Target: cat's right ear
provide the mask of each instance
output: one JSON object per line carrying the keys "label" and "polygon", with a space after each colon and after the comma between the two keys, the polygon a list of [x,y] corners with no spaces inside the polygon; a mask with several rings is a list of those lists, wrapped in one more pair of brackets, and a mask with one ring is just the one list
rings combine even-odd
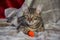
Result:
{"label": "cat's right ear", "polygon": [[36,13],[38,13],[39,14],[42,10],[43,5],[38,5],[36,8]]}

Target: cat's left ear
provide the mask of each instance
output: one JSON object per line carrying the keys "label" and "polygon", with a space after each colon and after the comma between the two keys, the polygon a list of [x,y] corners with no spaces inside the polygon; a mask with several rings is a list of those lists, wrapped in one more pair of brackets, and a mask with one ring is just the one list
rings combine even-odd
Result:
{"label": "cat's left ear", "polygon": [[36,8],[36,13],[38,13],[39,14],[42,10],[43,5],[38,5]]}

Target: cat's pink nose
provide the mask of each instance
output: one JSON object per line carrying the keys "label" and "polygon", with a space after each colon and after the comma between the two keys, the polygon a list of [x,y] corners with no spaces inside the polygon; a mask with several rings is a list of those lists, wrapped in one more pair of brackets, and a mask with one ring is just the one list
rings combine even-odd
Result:
{"label": "cat's pink nose", "polygon": [[32,18],[28,18],[28,21],[31,22],[32,20]]}

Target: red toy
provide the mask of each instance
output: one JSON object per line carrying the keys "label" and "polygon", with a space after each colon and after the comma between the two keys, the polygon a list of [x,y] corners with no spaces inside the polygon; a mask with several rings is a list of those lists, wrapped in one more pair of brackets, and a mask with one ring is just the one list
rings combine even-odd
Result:
{"label": "red toy", "polygon": [[34,32],[33,31],[29,31],[28,34],[29,36],[34,37]]}

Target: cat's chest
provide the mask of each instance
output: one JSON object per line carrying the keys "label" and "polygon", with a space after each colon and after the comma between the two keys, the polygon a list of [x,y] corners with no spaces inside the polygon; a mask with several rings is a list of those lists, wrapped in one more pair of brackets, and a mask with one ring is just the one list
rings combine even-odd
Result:
{"label": "cat's chest", "polygon": [[37,24],[39,23],[35,23],[35,24],[29,26],[30,28],[35,29],[37,28]]}

